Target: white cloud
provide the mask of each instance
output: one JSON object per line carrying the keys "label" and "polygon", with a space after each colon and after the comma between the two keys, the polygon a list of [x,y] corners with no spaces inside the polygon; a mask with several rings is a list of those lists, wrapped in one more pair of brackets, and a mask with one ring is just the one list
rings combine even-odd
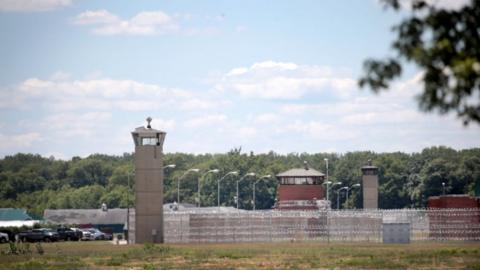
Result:
{"label": "white cloud", "polygon": [[32,144],[42,139],[41,135],[37,132],[28,132],[30,133],[15,134],[11,135],[7,135],[0,133],[0,151],[12,150],[17,151],[21,149],[25,149],[32,146]]}
{"label": "white cloud", "polygon": [[53,114],[40,121],[38,127],[43,130],[49,130],[54,134],[58,135],[59,138],[68,139],[75,137],[88,137],[97,134],[96,129],[108,122],[112,117],[111,113],[107,112],[89,112],[87,113],[71,113]]}
{"label": "white cloud", "polygon": [[72,4],[72,0],[0,0],[0,11],[7,12],[43,12],[52,10],[68,6]]}
{"label": "white cloud", "polygon": [[176,125],[176,121],[173,119],[168,119],[168,120],[160,118],[154,117],[153,118],[152,123],[152,127],[163,131],[171,131],[175,130]]}
{"label": "white cloud", "polygon": [[[312,152],[333,149],[342,152],[360,150],[389,151],[417,151],[426,146],[442,144],[458,148],[478,146],[478,126],[465,130],[455,118],[423,114],[416,109],[414,98],[421,89],[421,73],[397,83],[390,90],[377,95],[356,89],[346,90],[349,95],[326,101],[316,96],[308,96],[317,90],[300,89],[304,95],[296,99],[272,100],[252,97],[248,99],[239,98],[236,90],[226,83],[227,77],[242,78],[246,80],[284,78],[283,84],[295,84],[298,79],[305,85],[317,79],[325,80],[331,86],[337,78],[349,78],[333,68],[287,63],[269,62],[258,63],[249,67],[230,71],[230,75],[223,75],[219,84],[223,84],[226,91],[190,91],[130,80],[119,80],[97,77],[77,81],[64,72],[58,72],[47,79],[31,78],[6,89],[0,89],[0,107],[17,113],[19,119],[2,118],[2,126],[26,135],[15,141],[13,135],[3,133],[0,137],[0,154],[7,154],[18,151],[49,153],[61,153],[65,156],[82,155],[97,152],[117,154],[132,150],[130,131],[144,123],[144,119],[149,115],[153,117],[152,127],[169,132],[166,151],[203,152],[223,152],[241,144],[244,150],[290,152]],[[342,87],[336,86],[335,95],[342,95]]]}
{"label": "white cloud", "polygon": [[72,23],[79,25],[90,25],[94,26],[92,32],[99,35],[155,35],[176,32],[180,27],[175,15],[175,18],[161,11],[144,11],[137,14],[130,19],[124,20],[106,10],[96,10],[92,11],[88,10],[78,15],[72,19]]}
{"label": "white cloud", "polygon": [[50,80],[55,81],[65,81],[70,80],[70,74],[67,73],[62,71],[56,71],[50,78]]}
{"label": "white cloud", "polygon": [[92,11],[88,10],[76,16],[72,21],[75,24],[82,25],[103,24],[117,23],[121,20],[115,15],[111,13],[106,10],[98,10]]}
{"label": "white cloud", "polygon": [[171,107],[193,107],[195,103],[200,103],[194,108],[197,110],[208,109],[213,107],[205,97],[201,98],[192,93],[184,90],[172,88],[166,88],[153,84],[148,84],[131,80],[116,80],[107,78],[99,79],[73,80],[62,73],[56,73],[51,80],[44,80],[36,78],[31,78],[24,81],[12,89],[4,90],[0,91],[0,95],[4,95],[9,97],[0,102],[0,108],[36,107],[40,106],[44,106],[51,110],[60,111],[71,111],[80,109],[99,110],[110,110],[115,109],[125,111],[142,111],[155,110],[161,106],[166,108]]}
{"label": "white cloud", "polygon": [[205,19],[209,21],[213,21],[220,22],[224,21],[226,17],[225,14],[220,14],[218,15],[211,16],[209,15],[205,16]]}
{"label": "white cloud", "polygon": [[217,106],[221,106],[225,104],[218,104],[209,100],[205,98],[191,98],[186,100],[181,104],[180,108],[186,110],[199,110],[197,109],[206,110],[211,109]]}
{"label": "white cloud", "polygon": [[319,94],[330,95],[336,98],[347,98],[356,87],[356,82],[353,78],[335,73],[331,68],[327,67],[304,65],[298,65],[294,63],[267,61],[255,63],[249,67],[238,67],[231,70],[223,76],[221,82],[216,85],[217,89],[222,91],[229,90],[234,91],[244,97],[252,98],[271,99],[299,99],[309,94]]}
{"label": "white cloud", "polygon": [[205,115],[200,117],[196,117],[188,120],[185,122],[185,126],[189,128],[195,128],[211,126],[216,126],[225,122],[227,118],[227,116],[223,114],[212,114],[210,115]]}
{"label": "white cloud", "polygon": [[254,123],[259,124],[270,124],[275,123],[280,121],[279,116],[275,114],[271,113],[265,113],[263,114],[257,115],[254,120]]}
{"label": "white cloud", "polygon": [[236,132],[239,133],[236,135],[240,137],[243,139],[249,139],[253,138],[258,135],[258,132],[256,128],[252,127],[239,127]]}

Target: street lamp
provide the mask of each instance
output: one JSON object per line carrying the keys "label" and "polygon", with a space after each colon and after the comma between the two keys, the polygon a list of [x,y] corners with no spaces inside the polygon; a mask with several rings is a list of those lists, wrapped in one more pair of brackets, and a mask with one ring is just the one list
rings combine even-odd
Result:
{"label": "street lamp", "polygon": [[172,168],[172,169],[176,167],[176,164],[170,164],[165,166],[164,165],[163,169]]}
{"label": "street lamp", "polygon": [[253,209],[255,212],[256,208],[256,199],[255,194],[256,196],[255,191],[256,183],[262,180],[266,179],[270,179],[271,177],[271,175],[267,175],[260,177],[258,180],[253,182]]}
{"label": "street lamp", "polygon": [[255,173],[251,172],[249,173],[248,173],[238,180],[237,179],[236,186],[236,199],[237,209],[239,209],[239,183],[245,179],[246,177],[251,176],[255,176]]}
{"label": "street lamp", "polygon": [[328,181],[328,158],[324,158],[324,160],[326,164],[327,178]]}
{"label": "street lamp", "polygon": [[210,170],[203,174],[202,177],[198,178],[197,185],[197,191],[198,207],[201,207],[200,188],[200,180],[204,178],[207,174],[212,173],[217,173],[220,171],[217,169],[213,169],[211,170]]}
{"label": "street lamp", "polygon": [[326,182],[325,182],[327,186],[327,202],[329,199],[329,192],[328,188],[329,190],[328,186],[331,182],[329,181],[328,166],[328,158],[324,158],[324,160],[326,164]]}
{"label": "street lamp", "polygon": [[220,182],[225,178],[230,175],[238,175],[238,172],[236,171],[233,171],[229,172],[222,177],[217,181],[217,206],[220,207]]}
{"label": "street lamp", "polygon": [[201,170],[194,168],[187,170],[183,175],[178,178],[177,183],[177,201],[179,205],[180,203],[180,180],[186,176],[189,172],[195,172],[197,173]]}
{"label": "street lamp", "polygon": [[322,184],[326,185],[326,199],[328,202],[329,198],[329,185],[333,182],[329,181],[327,181]]}
{"label": "street lamp", "polygon": [[340,189],[345,189],[346,191],[346,199],[345,203],[349,202],[348,201],[348,196],[349,190],[350,190],[356,187],[360,187],[360,183],[359,185],[358,183],[351,186],[352,187],[345,186]]}
{"label": "street lamp", "polygon": [[[337,209],[339,209],[339,190],[337,190]],[[333,184],[331,188],[333,189],[335,186],[340,185],[343,183],[341,182],[337,182],[333,183]]]}
{"label": "street lamp", "polygon": [[337,210],[339,210],[339,205],[340,191],[344,189],[344,187],[337,189]]}
{"label": "street lamp", "polygon": [[443,195],[444,197],[446,193],[445,192],[445,182],[442,182],[443,191]]}

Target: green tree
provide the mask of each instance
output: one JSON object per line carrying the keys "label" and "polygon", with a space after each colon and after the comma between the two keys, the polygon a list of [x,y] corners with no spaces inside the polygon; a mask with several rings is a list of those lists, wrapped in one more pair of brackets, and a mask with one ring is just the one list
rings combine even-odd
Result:
{"label": "green tree", "polygon": [[112,169],[110,165],[98,159],[94,158],[88,158],[77,161],[79,162],[74,162],[67,172],[68,177],[70,178],[70,182],[71,186],[76,187],[80,187],[85,185],[98,184],[104,186],[107,184],[107,180],[112,173]]}
{"label": "green tree", "polygon": [[[398,56],[383,60],[377,60],[369,59],[364,62],[365,75],[359,81],[360,87],[367,86],[375,92],[388,88],[392,80],[400,76],[402,72],[402,61],[415,63],[422,71],[423,93],[418,97],[420,107],[424,110],[445,113],[455,110],[458,117],[462,118],[465,124],[472,122],[480,123],[480,34],[478,27],[480,23],[480,0],[474,0],[459,10],[447,10],[438,8],[433,4],[428,4],[433,1],[411,0],[411,15],[392,29],[398,35],[391,45]],[[401,7],[401,0],[383,0],[386,6],[398,11]]]}

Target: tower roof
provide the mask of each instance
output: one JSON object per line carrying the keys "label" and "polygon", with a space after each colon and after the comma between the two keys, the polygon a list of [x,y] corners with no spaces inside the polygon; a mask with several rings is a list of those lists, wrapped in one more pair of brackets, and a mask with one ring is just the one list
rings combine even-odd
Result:
{"label": "tower roof", "polygon": [[377,167],[372,165],[372,161],[370,160],[368,160],[368,164],[362,167],[361,169],[364,170],[376,170],[379,168]]}
{"label": "tower roof", "polygon": [[151,135],[155,134],[160,133],[166,134],[166,132],[159,130],[151,128],[147,128],[143,126],[139,127],[138,127],[131,133],[133,134],[148,135],[152,134]]}
{"label": "tower roof", "polygon": [[305,160],[304,164],[304,168],[294,168],[284,172],[277,174],[277,177],[319,177],[324,176],[326,175],[314,169],[310,168],[307,162]]}
{"label": "tower roof", "polygon": [[281,173],[280,173],[275,176],[280,177],[306,177],[304,176],[313,177],[317,177],[324,176],[326,175],[314,169],[311,169],[311,168],[307,170],[303,168],[294,168]]}
{"label": "tower roof", "polygon": [[147,127],[141,126],[142,127],[137,127],[132,133],[132,135],[139,135],[142,137],[150,137],[151,135],[162,134],[166,134],[166,132],[160,130],[154,129],[151,127],[151,123],[152,119],[153,118],[149,117],[146,119],[147,123]]}

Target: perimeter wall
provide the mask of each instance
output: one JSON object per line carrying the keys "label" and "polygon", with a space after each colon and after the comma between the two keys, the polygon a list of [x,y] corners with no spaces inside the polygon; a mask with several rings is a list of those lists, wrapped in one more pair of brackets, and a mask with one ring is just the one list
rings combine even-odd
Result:
{"label": "perimeter wall", "polygon": [[299,241],[311,241],[338,242],[347,241],[382,242],[383,224],[388,223],[407,223],[410,228],[410,241],[480,241],[480,209],[448,209],[436,210],[414,209],[388,210],[341,210],[319,211],[247,211],[243,210],[228,212],[204,212],[199,208],[189,211],[165,212],[165,243],[252,242]]}

